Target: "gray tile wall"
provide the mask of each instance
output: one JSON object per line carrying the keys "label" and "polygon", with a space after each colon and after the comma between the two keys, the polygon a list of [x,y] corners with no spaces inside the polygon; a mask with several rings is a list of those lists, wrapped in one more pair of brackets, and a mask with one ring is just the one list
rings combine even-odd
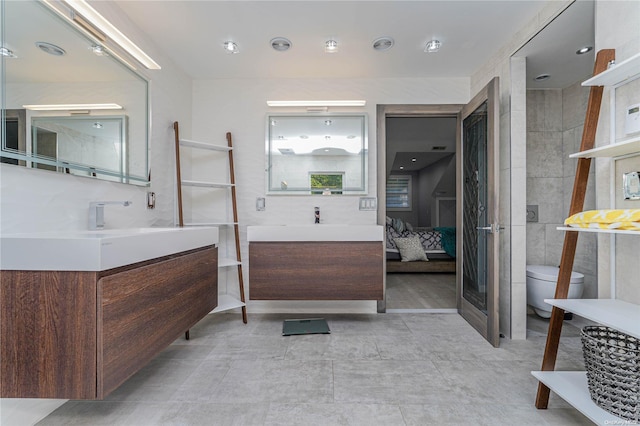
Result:
{"label": "gray tile wall", "polygon": [[[564,89],[527,90],[526,100],[527,108],[527,162],[527,205],[539,205],[539,221],[535,223],[527,223],[527,264],[559,265],[564,237],[564,233],[555,228],[561,226],[569,211],[577,162],[569,158],[569,154],[577,152],[580,146],[588,98],[589,90],[578,83]],[[573,269],[585,275],[585,287],[584,298],[592,298],[597,296],[596,276],[596,236],[584,233],[580,235]],[[595,178],[592,170],[589,180],[584,210],[595,208]]]}

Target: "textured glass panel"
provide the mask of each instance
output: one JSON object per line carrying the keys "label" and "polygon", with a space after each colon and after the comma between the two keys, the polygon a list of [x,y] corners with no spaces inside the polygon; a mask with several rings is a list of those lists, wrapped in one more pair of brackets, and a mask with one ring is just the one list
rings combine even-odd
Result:
{"label": "textured glass panel", "polygon": [[486,312],[487,308],[487,231],[476,228],[489,226],[487,218],[487,202],[488,198],[487,183],[487,103],[485,102],[463,121],[463,237],[463,297],[481,311]]}

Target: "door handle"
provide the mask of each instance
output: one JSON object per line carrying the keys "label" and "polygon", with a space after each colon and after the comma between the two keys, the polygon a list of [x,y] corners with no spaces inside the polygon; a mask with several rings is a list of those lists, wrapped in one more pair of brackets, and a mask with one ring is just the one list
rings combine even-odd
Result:
{"label": "door handle", "polygon": [[490,233],[497,233],[502,229],[504,229],[504,227],[501,227],[497,224],[492,224],[488,226],[476,227],[477,230],[482,230],[487,231]]}

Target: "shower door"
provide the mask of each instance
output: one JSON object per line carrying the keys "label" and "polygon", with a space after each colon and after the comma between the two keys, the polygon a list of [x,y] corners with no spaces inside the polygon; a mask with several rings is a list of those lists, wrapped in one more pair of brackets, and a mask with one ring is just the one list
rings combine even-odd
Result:
{"label": "shower door", "polygon": [[498,222],[498,115],[499,111],[498,98],[498,78],[495,78],[462,109],[459,116],[458,143],[458,191],[459,214],[457,223],[458,293],[457,308],[461,315],[493,345],[497,347],[499,343],[498,318],[498,233],[500,229]]}

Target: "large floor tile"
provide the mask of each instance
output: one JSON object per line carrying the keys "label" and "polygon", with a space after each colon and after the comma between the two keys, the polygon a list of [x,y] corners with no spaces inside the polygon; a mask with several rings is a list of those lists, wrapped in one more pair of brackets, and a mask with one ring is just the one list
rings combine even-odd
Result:
{"label": "large floor tile", "polygon": [[264,426],[307,426],[314,425],[321,426],[362,425],[373,426],[378,425],[383,426],[404,425],[404,420],[400,408],[396,405],[370,404],[271,404]]}

